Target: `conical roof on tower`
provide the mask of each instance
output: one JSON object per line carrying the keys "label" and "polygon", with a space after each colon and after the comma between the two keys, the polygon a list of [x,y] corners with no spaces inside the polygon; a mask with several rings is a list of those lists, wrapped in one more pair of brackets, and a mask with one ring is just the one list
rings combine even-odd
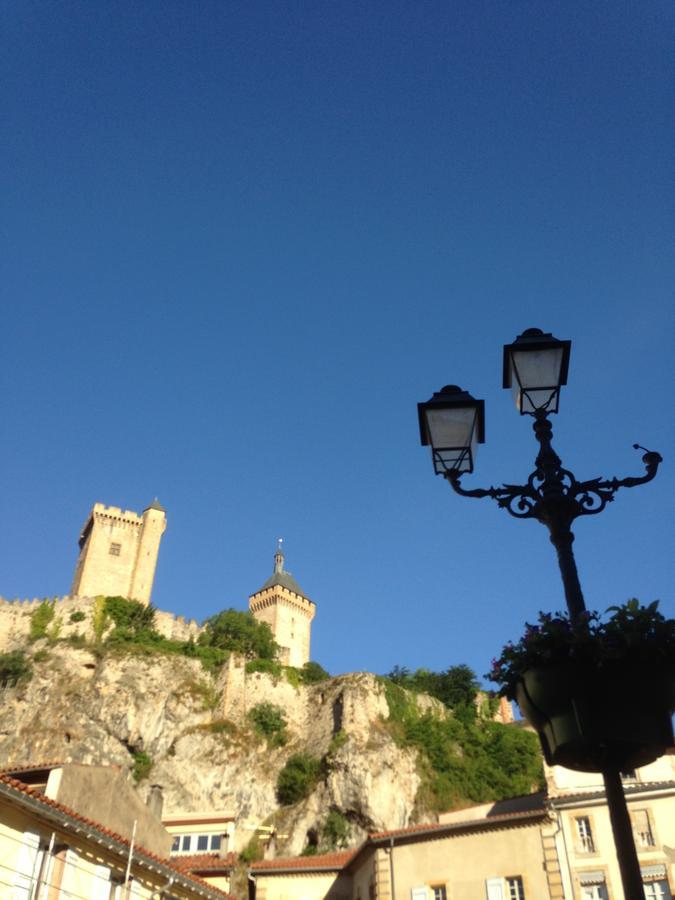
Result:
{"label": "conical roof on tower", "polygon": [[271,587],[277,586],[281,586],[309,600],[309,598],[289,572],[284,570],[284,563],[285,559],[281,547],[283,540],[279,538],[274,558],[274,569],[273,573],[264,583],[257,593],[259,593]]}

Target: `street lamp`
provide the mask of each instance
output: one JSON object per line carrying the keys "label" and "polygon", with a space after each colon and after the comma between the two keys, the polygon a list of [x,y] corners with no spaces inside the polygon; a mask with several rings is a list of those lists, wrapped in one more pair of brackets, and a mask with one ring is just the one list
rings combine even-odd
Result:
{"label": "street lamp", "polygon": [[[586,609],[572,548],[574,537],[571,526],[576,517],[600,513],[619,489],[646,483],[654,478],[662,459],[659,453],[645,450],[642,458],[646,471],[644,476],[578,481],[572,472],[564,468],[552,445],[552,427],[548,416],[558,412],[560,391],[567,381],[571,342],[560,340],[538,329],[529,329],[503,348],[503,387],[511,389],[519,413],[533,417],[533,428],[539,447],[534,470],[523,485],[505,485],[483,489],[465,489],[461,484],[462,474],[473,472],[477,444],[484,442],[484,403],[453,385],[444,388],[425,403],[418,404],[421,443],[431,447],[434,470],[445,478],[456,493],[473,498],[489,497],[518,519],[534,518],[547,527],[557,554],[567,604],[572,621],[578,621]],[[644,890],[619,768],[613,765],[602,770],[626,900],[644,900]]]}

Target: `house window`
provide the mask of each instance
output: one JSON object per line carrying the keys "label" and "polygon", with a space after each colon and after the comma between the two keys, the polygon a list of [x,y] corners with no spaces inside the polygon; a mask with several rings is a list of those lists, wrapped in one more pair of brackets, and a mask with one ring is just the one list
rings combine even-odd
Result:
{"label": "house window", "polygon": [[109,555],[120,556],[121,548],[121,543],[111,542],[109,549]]}
{"label": "house window", "polygon": [[172,845],[171,850],[172,853],[179,852],[180,848],[180,837],[181,836],[178,835],[174,836]]}
{"label": "house window", "polygon": [[667,880],[663,880],[653,881],[644,883],[645,900],[671,900],[671,895]]}
{"label": "house window", "polygon": [[171,850],[171,854],[178,854],[199,852],[218,851],[222,848],[223,834],[202,834],[174,835]]}
{"label": "house window", "polygon": [[209,838],[208,835],[197,835],[197,851],[207,851],[208,849]]}
{"label": "house window", "polygon": [[522,876],[512,876],[505,879],[507,890],[507,894],[508,900],[524,900],[525,897]]}
{"label": "house window", "polygon": [[499,877],[486,879],[486,886],[487,900],[525,900],[525,895],[522,876],[509,876],[504,878]]}
{"label": "house window", "polygon": [[221,850],[222,837],[220,834],[215,834],[210,836],[210,850]]}
{"label": "house window", "polygon": [[633,823],[633,827],[638,847],[643,848],[653,847],[655,844],[654,838],[650,823],[648,810],[647,809],[633,811],[631,816]]}
{"label": "house window", "polygon": [[585,816],[575,818],[577,837],[576,847],[577,853],[595,853],[595,847],[591,829],[590,818]]}
{"label": "house window", "polygon": [[581,890],[581,900],[608,900],[608,896],[606,887],[604,883],[597,883],[599,884],[587,885],[582,885]]}
{"label": "house window", "polygon": [[432,885],[430,888],[432,895],[432,900],[447,900],[446,885]]}

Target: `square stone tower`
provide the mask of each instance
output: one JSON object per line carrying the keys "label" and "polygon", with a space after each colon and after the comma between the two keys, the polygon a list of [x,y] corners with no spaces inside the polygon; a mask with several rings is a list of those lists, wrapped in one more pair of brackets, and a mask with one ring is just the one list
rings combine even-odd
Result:
{"label": "square stone tower", "polygon": [[77,596],[120,596],[149,605],[161,538],[166,526],[166,513],[156,498],[140,515],[131,511],[96,503],[86,521],[79,540],[80,552],[76,568],[71,594]]}
{"label": "square stone tower", "polygon": [[249,610],[258,621],[265,622],[270,626],[275,640],[280,647],[280,661],[286,665],[300,668],[310,660],[310,650],[311,624],[316,612],[316,605],[304,593],[290,573],[284,571],[284,560],[280,540],[274,559],[274,570],[272,575],[264,584],[260,590],[249,597]]}

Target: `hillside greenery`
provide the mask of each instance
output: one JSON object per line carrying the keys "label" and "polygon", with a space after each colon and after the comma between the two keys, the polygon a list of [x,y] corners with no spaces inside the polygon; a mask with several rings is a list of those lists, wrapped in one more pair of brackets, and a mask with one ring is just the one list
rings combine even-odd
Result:
{"label": "hillside greenery", "polygon": [[204,622],[205,632],[200,635],[198,642],[201,646],[212,647],[241,654],[250,659],[262,659],[275,660],[279,647],[274,640],[270,626],[266,623],[258,622],[251,613],[228,609],[222,611]]}
{"label": "hillside greenery", "polygon": [[439,718],[429,713],[421,713],[414,700],[400,686],[387,679],[382,679],[389,710],[389,718],[385,724],[395,741],[402,746],[413,747],[419,751],[422,782],[419,799],[424,806],[437,810],[446,810],[468,803],[478,803],[526,794],[543,787],[543,771],[540,751],[535,734],[491,721],[480,721],[456,715]]}
{"label": "hillside greenery", "polygon": [[29,681],[32,676],[32,669],[31,664],[25,653],[20,650],[16,650],[5,653],[0,653],[0,688],[13,687],[19,684]]}
{"label": "hillside greenery", "polygon": [[397,666],[385,676],[396,685],[416,693],[425,693],[438,699],[446,706],[454,710],[465,718],[474,719],[476,710],[475,701],[480,686],[475,674],[470,667],[464,664],[459,664],[441,672],[420,668],[412,672],[406,667]]}

